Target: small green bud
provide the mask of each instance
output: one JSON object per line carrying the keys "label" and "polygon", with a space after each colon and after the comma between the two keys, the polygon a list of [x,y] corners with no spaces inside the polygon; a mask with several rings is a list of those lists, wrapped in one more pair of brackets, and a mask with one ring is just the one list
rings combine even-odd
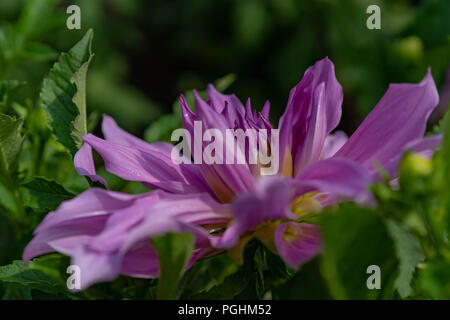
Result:
{"label": "small green bud", "polygon": [[419,154],[410,152],[405,155],[402,161],[400,168],[400,175],[407,174],[405,175],[410,175],[418,177],[422,177],[427,176],[432,172],[432,164],[431,160]]}
{"label": "small green bud", "polygon": [[400,165],[400,173],[399,180],[401,188],[409,190],[423,191],[425,186],[427,183],[425,178],[429,177],[431,175],[433,168],[431,160],[421,155],[416,153],[409,152],[405,154]]}

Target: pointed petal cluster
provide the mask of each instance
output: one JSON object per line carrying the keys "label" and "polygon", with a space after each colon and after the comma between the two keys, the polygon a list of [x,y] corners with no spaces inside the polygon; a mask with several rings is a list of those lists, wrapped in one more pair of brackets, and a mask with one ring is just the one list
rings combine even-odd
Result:
{"label": "pointed petal cluster", "polygon": [[[267,102],[262,112],[258,113],[250,108],[250,101],[248,101],[245,108],[235,95],[225,95],[220,93],[210,84],[207,91],[207,101],[205,101],[194,91],[196,113],[192,112],[183,96],[180,97],[180,102],[182,113],[183,126],[189,132],[191,137],[195,136],[194,128],[196,122],[201,123],[203,131],[210,129],[218,130],[222,137],[227,137],[227,129],[263,129],[270,130],[272,127],[268,119],[270,106]],[[255,187],[255,181],[253,172],[255,171],[254,165],[248,163],[240,164],[235,160],[230,164],[209,164],[202,162],[198,167],[202,175],[212,188],[216,195],[220,200],[225,202],[229,201],[236,195],[251,190]],[[221,152],[225,158],[228,153],[232,153],[236,160],[238,151],[230,150],[235,147],[224,143]],[[206,147],[208,143],[203,141],[203,137],[199,137],[202,142],[202,147]],[[249,153],[248,144],[245,150],[240,150],[245,154]],[[196,151],[191,152],[193,155]]]}

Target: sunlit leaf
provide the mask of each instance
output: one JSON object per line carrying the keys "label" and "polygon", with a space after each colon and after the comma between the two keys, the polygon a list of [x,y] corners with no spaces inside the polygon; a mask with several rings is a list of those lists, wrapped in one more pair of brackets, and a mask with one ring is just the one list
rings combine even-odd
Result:
{"label": "sunlit leaf", "polygon": [[[85,73],[87,70],[87,64],[92,56],[91,49],[91,44],[93,36],[93,31],[89,30],[85,35],[67,54],[63,53],[51,70],[49,76],[45,78],[41,94],[42,104],[50,127],[57,141],[64,145],[73,156],[76,152],[80,144],[80,137],[86,130],[86,113],[84,99],[85,95],[84,84],[81,84],[85,78]],[[75,103],[73,100],[77,92],[78,89],[80,93],[76,97]]]}

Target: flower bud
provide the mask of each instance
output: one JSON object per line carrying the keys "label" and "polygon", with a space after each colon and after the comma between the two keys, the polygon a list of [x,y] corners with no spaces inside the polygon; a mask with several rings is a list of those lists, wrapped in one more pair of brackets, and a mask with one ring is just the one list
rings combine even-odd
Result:
{"label": "flower bud", "polygon": [[401,188],[411,189],[409,190],[416,189],[418,190],[423,188],[425,182],[424,179],[430,175],[432,171],[432,164],[431,160],[422,155],[415,153],[410,152],[406,153],[400,165],[400,173],[399,180]]}

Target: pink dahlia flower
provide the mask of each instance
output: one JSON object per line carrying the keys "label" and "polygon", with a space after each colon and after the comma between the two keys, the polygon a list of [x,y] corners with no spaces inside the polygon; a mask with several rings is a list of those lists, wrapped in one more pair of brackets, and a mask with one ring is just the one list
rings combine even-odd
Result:
{"label": "pink dahlia flower", "polygon": [[[257,164],[175,164],[170,156],[174,145],[167,143],[147,143],[120,129],[111,117],[104,116],[102,127],[104,140],[88,133],[84,138],[84,144],[73,159],[78,173],[107,184],[96,174],[92,156],[92,147],[104,158],[106,170],[126,180],[138,181],[155,191],[137,195],[132,195],[96,188],[89,189],[73,199],[62,203],[56,211],[50,212],[34,232],[34,237],[24,251],[24,260],[55,251],[71,256],[73,264],[80,266],[82,289],[99,282],[112,280],[120,274],[145,278],[158,277],[159,265],[156,252],[149,242],[152,237],[170,232],[189,232],[195,235],[195,247],[187,268],[197,260],[226,250],[234,260],[240,261],[243,247],[252,238],[257,237],[271,250],[279,254],[290,267],[297,268],[321,251],[320,227],[304,222],[307,217],[321,208],[343,200],[350,200],[365,203],[373,201],[366,187],[378,178],[377,166],[384,167],[394,180],[397,166],[403,152],[408,149],[429,154],[440,144],[441,136],[424,137],[427,118],[438,103],[438,95],[430,71],[419,84],[393,84],[368,116],[349,139],[342,131],[331,134],[340,121],[343,95],[341,86],[336,79],[332,62],[326,58],[316,63],[306,71],[302,80],[291,90],[286,109],[279,122],[279,154],[272,154],[280,163],[278,174],[270,176],[260,176]],[[235,95],[222,95],[211,84],[207,90],[207,101],[202,100],[195,92],[196,113],[192,112],[182,95],[180,99],[184,129],[192,133],[195,121],[200,121],[205,129],[271,129],[268,102],[260,113],[251,108],[249,100],[245,107]]]}

